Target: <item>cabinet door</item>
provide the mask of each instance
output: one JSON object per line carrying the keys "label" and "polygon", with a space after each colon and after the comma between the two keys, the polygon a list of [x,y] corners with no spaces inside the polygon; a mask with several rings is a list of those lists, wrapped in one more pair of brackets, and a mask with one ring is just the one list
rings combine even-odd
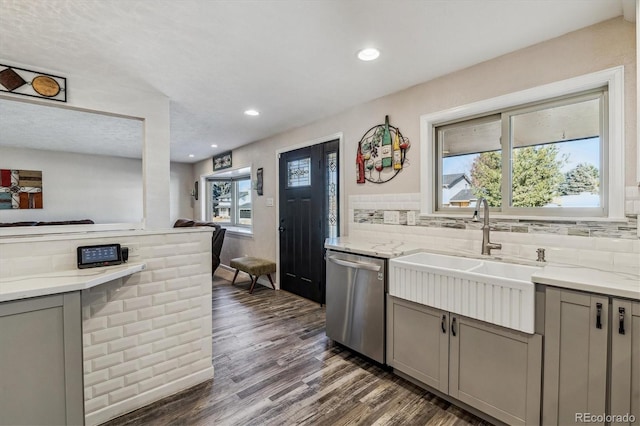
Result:
{"label": "cabinet door", "polygon": [[[610,392],[611,404],[611,415],[616,416],[633,415],[636,420],[640,419],[640,303],[621,299],[613,299],[611,331],[612,335],[611,366],[611,388]],[[630,425],[629,416],[620,418],[613,417],[612,420],[627,420],[619,422],[612,421],[612,425]]]}
{"label": "cabinet door", "polygon": [[606,409],[608,316],[608,298],[581,292],[551,288],[547,288],[546,295],[545,321],[544,385],[543,392],[543,425],[564,425],[576,423],[581,413],[604,414]]}
{"label": "cabinet door", "polygon": [[450,368],[449,395],[506,423],[514,425],[529,425],[540,424],[540,409],[542,354],[542,336],[535,334],[531,335],[451,314],[450,333]]}
{"label": "cabinet door", "polygon": [[84,424],[81,314],[79,292],[65,294],[0,303],[0,424],[22,425]]}
{"label": "cabinet door", "polygon": [[448,328],[448,313],[436,309],[388,296],[387,327],[387,363],[396,369],[444,393],[448,392],[448,347],[449,343]]}

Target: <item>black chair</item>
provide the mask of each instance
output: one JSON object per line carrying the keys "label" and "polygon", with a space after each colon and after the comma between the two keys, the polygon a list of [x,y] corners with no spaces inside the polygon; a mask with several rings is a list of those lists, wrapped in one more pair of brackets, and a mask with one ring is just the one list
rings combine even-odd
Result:
{"label": "black chair", "polygon": [[225,234],[227,230],[219,227],[213,234],[212,239],[212,275],[221,263],[220,258],[221,251]]}
{"label": "black chair", "polygon": [[181,227],[186,227],[207,226],[212,227],[215,229],[212,236],[212,275],[220,264],[220,256],[226,230],[219,225],[213,222],[205,222],[186,219],[179,219],[174,223],[174,228]]}

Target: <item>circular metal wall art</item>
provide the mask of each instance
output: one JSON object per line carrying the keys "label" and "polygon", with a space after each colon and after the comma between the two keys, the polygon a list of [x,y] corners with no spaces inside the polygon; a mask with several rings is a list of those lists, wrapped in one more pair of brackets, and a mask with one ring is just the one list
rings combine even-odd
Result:
{"label": "circular metal wall art", "polygon": [[364,134],[358,144],[356,160],[357,183],[364,183],[367,181],[378,184],[387,182],[394,178],[402,169],[408,165],[406,153],[410,146],[410,142],[408,138],[404,137],[398,128],[389,124],[388,116],[385,116],[385,123],[373,126]]}

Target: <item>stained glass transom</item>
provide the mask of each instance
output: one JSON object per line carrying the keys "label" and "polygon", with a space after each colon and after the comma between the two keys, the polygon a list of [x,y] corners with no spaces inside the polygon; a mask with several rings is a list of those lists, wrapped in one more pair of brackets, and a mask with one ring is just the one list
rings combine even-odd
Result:
{"label": "stained glass transom", "polygon": [[306,158],[290,161],[288,161],[287,165],[288,177],[287,186],[290,187],[311,186],[311,176],[310,172],[311,162],[310,156]]}
{"label": "stained glass transom", "polygon": [[328,199],[327,206],[328,206],[327,213],[327,221],[329,238],[336,238],[338,235],[338,202],[337,195],[338,197],[337,184],[337,152],[332,152],[327,154],[326,162],[327,166],[327,189],[328,187],[327,195]]}

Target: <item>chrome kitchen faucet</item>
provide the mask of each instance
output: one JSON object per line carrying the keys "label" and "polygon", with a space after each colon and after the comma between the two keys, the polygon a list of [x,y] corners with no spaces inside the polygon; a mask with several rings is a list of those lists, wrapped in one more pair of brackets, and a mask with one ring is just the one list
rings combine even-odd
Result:
{"label": "chrome kitchen faucet", "polygon": [[480,197],[477,201],[476,208],[473,215],[472,219],[475,223],[479,221],[478,216],[478,208],[482,202],[483,208],[483,223],[482,230],[483,234],[482,245],[482,249],[481,254],[486,255],[490,255],[493,248],[498,250],[502,248],[501,243],[491,243],[490,240],[489,212],[489,206],[487,201],[484,197]]}

